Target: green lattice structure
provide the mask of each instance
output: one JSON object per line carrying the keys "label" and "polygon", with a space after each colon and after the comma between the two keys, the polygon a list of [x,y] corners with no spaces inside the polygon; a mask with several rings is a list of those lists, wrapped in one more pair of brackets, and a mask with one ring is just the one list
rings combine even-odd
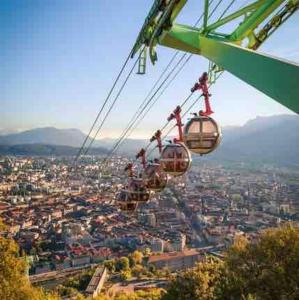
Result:
{"label": "green lattice structure", "polygon": [[[256,51],[263,42],[274,32],[292,15],[298,10],[299,0],[258,0],[237,11],[229,14],[210,24],[208,18],[210,11],[209,1],[205,0],[203,23],[200,27],[178,24],[174,21],[188,0],[156,0],[153,5],[146,19],[135,44],[132,57],[144,45],[148,50],[150,58],[153,64],[157,59],[156,48],[158,44],[194,54],[202,55],[212,62],[215,70],[223,69],[228,71],[293,111],[299,113],[299,64],[265,54]],[[231,22],[238,23],[231,32],[221,32],[221,27]],[[145,72],[145,52],[142,63],[141,73]],[[299,34],[299,23],[298,25],[298,36]]]}

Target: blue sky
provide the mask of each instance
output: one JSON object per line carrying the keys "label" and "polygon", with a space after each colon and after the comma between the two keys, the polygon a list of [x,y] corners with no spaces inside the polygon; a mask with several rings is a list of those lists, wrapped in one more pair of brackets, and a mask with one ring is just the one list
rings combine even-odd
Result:
{"label": "blue sky", "polygon": [[[87,132],[134,41],[152,4],[151,0],[0,0],[0,99],[1,103],[0,118],[0,131],[23,130],[37,127],[54,126],[60,128],[78,128]],[[238,125],[258,116],[291,113],[290,111],[240,80],[226,72],[212,89],[215,118],[223,125]],[[117,137],[146,95],[175,51],[158,46],[158,61],[155,68],[148,63],[147,75],[142,76],[134,75],[118,100],[117,107],[113,110],[104,127],[100,137]],[[160,99],[159,103],[144,120],[132,137],[149,137],[153,132],[164,124],[171,110],[185,98],[194,82],[207,67],[208,61],[199,56],[194,56],[176,80]],[[299,14],[297,13],[285,24],[261,47],[261,51],[299,62]],[[201,14],[203,1],[189,0],[177,21],[182,23],[193,24]],[[250,1],[238,0],[235,7]],[[227,5],[230,1],[226,0],[222,2]]]}

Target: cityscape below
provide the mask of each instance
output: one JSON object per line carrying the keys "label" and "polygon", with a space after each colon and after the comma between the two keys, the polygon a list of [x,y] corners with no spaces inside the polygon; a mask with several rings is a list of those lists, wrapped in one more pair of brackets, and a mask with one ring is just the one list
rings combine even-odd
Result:
{"label": "cityscape below", "polygon": [[[84,284],[78,287],[79,292],[88,295],[98,295],[102,289],[109,294],[130,289],[160,288],[166,285],[165,271],[172,273],[192,267],[207,255],[222,257],[222,253],[231,246],[239,236],[245,236],[251,240],[255,240],[261,230],[271,227],[276,227],[290,221],[294,222],[299,221],[299,169],[265,164],[254,165],[243,162],[219,162],[195,160],[190,171],[182,177],[171,179],[163,192],[153,194],[148,203],[139,205],[135,212],[122,212],[116,204],[115,196],[126,180],[124,169],[129,161],[128,157],[117,155],[112,157],[106,169],[101,168],[103,156],[85,156],[74,168],[72,156],[43,157],[3,156],[0,161],[1,182],[0,187],[0,212],[2,220],[8,227],[9,236],[16,241],[29,263],[28,273],[31,282],[47,289],[54,289],[63,286],[70,276],[79,277],[83,274],[93,274],[90,278],[96,285]],[[107,276],[106,264],[129,256],[133,253],[149,253],[144,268],[153,267],[162,273],[154,280],[146,276],[141,280],[140,273],[134,270],[133,279],[137,276],[140,280],[134,280],[124,277]],[[124,281],[128,280],[126,284],[119,285]]]}

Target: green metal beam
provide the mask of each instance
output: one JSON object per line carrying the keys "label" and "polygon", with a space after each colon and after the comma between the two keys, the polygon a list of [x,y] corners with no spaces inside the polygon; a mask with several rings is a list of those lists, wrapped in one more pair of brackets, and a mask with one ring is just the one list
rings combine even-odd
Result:
{"label": "green metal beam", "polygon": [[[281,23],[297,10],[299,6],[299,0],[256,0],[251,4],[219,20],[213,24],[208,25],[208,15],[209,1],[205,0],[203,28],[199,29],[191,26],[173,24],[173,22],[188,0],[172,0],[168,1],[156,0],[145,22],[134,47],[132,57],[142,44],[148,46],[151,60],[154,64],[156,57],[155,47],[157,43],[183,51],[204,56],[221,68],[225,69],[256,88],[292,110],[299,113],[299,65],[248,49],[257,49],[267,37],[279,27]],[[215,32],[221,26],[242,16],[245,18],[232,32],[224,33]],[[259,26],[270,17],[271,17],[259,32],[256,32]],[[283,4],[285,6],[278,12],[274,12]],[[243,49],[236,45],[244,45]]]}
{"label": "green metal beam", "polygon": [[212,31],[237,18],[251,12],[255,10],[262,5],[262,2],[259,0],[231,14],[207,26],[206,31],[208,32]]}
{"label": "green metal beam", "polygon": [[199,54],[204,56],[218,65],[259,90],[283,105],[299,114],[299,64],[294,63],[237,46],[220,39],[218,40],[203,36],[198,29],[184,25],[174,24],[169,32],[163,34],[159,39],[159,43],[165,46],[174,48],[195,54]]}
{"label": "green metal beam", "polygon": [[[183,8],[187,1],[188,0],[172,0],[167,2],[163,0],[155,0],[153,4],[147,17],[146,18],[141,30],[138,35],[137,39],[133,47],[131,57],[133,57],[140,48],[144,44],[148,46],[150,40],[155,38],[154,33],[156,32],[155,27],[157,27],[161,19],[164,18],[167,24],[166,27],[169,27],[178,15]],[[165,13],[171,5],[172,8],[170,14],[166,20],[165,18]]]}
{"label": "green metal beam", "polygon": [[250,35],[256,27],[260,24],[278,7],[282,4],[284,0],[264,0],[262,5],[253,13],[245,19],[230,36],[230,40],[235,41],[241,40]]}
{"label": "green metal beam", "polygon": [[209,8],[209,0],[205,0],[204,11],[203,27],[204,31],[206,29],[208,20]]}

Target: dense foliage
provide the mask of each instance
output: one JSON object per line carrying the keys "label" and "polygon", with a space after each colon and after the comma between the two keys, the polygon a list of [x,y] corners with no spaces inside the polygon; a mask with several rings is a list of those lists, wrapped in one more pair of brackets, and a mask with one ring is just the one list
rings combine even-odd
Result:
{"label": "dense foliage", "polygon": [[227,299],[231,300],[238,299],[274,300],[283,299],[299,299],[299,228],[288,226],[277,229],[269,229],[262,233],[257,242],[250,242],[244,238],[240,238],[236,242],[228,251],[223,261],[209,258],[198,264],[196,268],[181,273],[172,280],[170,284],[166,295],[162,296],[162,300],[190,300]]}
{"label": "dense foliage", "polygon": [[216,284],[219,280],[222,272],[222,266],[223,264],[220,260],[212,258],[207,258],[205,261],[198,263],[196,267],[185,271],[180,273],[174,278],[171,281],[167,292],[162,299],[165,300],[188,300],[192,299],[194,300],[198,299],[207,300],[214,299],[215,290]]}
{"label": "dense foliage", "polygon": [[[161,289],[152,289],[149,291],[137,291],[133,293],[128,294],[124,293],[120,293],[116,295],[113,299],[114,300],[160,300],[162,295],[163,295],[163,290]],[[106,296],[101,295],[94,299],[97,300],[112,300],[112,299]]]}
{"label": "dense foliage", "polygon": [[[277,300],[281,299],[292,300],[299,299],[299,227],[286,226],[276,229],[265,230],[256,241],[249,241],[244,238],[237,239],[235,243],[227,252],[223,260],[212,257],[207,257],[194,268],[179,273],[171,279],[166,292],[160,289],[155,289],[147,291],[138,291],[127,295],[122,293],[115,296],[114,300],[215,300],[226,299],[233,300],[237,299],[252,300]],[[19,257],[19,248],[14,241],[0,234],[0,299],[8,300],[58,300],[58,296],[51,294],[47,294],[41,289],[32,287],[26,275],[27,265],[24,258]],[[127,258],[123,257],[117,260],[109,261],[105,263],[109,269],[118,272],[122,279],[126,280],[133,276],[140,274],[155,276],[160,272],[154,269],[146,268],[142,265],[143,257],[142,253],[136,251]],[[78,289],[84,288],[92,275],[92,271],[79,277],[70,278],[68,286],[59,286],[57,290],[61,296],[72,296],[77,300],[85,298],[78,293]],[[102,295],[96,300],[113,300]],[[4,227],[0,220],[0,232],[3,232]]]}
{"label": "dense foliage", "polygon": [[95,271],[95,269],[93,268],[88,270],[87,270],[80,274],[78,274],[74,276],[69,277],[64,283],[63,281],[63,286],[75,289],[80,291],[84,291],[87,287]]}
{"label": "dense foliage", "polygon": [[299,299],[299,229],[289,226],[283,228],[266,230],[260,237],[258,242],[250,242],[245,239],[239,239],[229,250],[225,262],[225,269],[219,285],[221,299],[240,299],[241,297],[267,300],[290,299]]}
{"label": "dense foliage", "polygon": [[12,240],[4,237],[1,234],[5,228],[0,219],[0,299],[5,300],[51,300],[58,299],[55,295],[46,294],[40,289],[32,287],[26,275],[27,267],[26,261],[22,258],[19,257],[19,249],[16,243]]}

